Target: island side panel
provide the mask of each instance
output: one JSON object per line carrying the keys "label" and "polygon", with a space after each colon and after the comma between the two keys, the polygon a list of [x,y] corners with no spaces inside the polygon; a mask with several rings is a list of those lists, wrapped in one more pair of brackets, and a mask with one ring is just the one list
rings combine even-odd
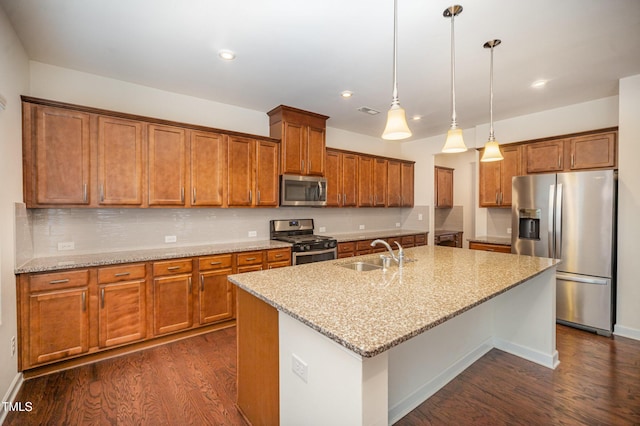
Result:
{"label": "island side panel", "polygon": [[240,288],[237,288],[237,403],[238,407],[247,420],[253,425],[278,425],[280,420],[279,407],[279,349],[278,326],[278,310]]}
{"label": "island side panel", "polygon": [[[369,358],[364,358],[352,352],[284,313],[280,312],[279,317],[280,347],[280,413],[281,425],[297,426],[356,425],[388,425],[388,352]],[[306,365],[306,381],[293,372],[293,355]]]}

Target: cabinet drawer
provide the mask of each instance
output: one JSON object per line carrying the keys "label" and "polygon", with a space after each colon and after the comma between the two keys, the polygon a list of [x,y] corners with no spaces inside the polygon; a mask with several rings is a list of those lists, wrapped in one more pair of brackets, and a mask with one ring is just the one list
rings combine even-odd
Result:
{"label": "cabinet drawer", "polygon": [[146,271],[145,264],[132,264],[130,265],[122,265],[110,267],[103,267],[98,269],[98,284],[138,279],[146,277]]}
{"label": "cabinet drawer", "polygon": [[427,243],[427,239],[425,234],[419,234],[415,235],[415,245],[417,246],[426,245]]}
{"label": "cabinet drawer", "polygon": [[506,245],[494,244],[483,243],[469,242],[469,248],[473,250],[479,250],[495,252],[507,253],[511,253],[511,246]]}
{"label": "cabinet drawer", "polygon": [[267,253],[267,262],[271,263],[272,262],[278,262],[289,261],[291,258],[291,249],[287,248],[285,249],[269,250]]}
{"label": "cabinet drawer", "polygon": [[339,243],[338,246],[338,254],[347,253],[353,253],[355,250],[355,243],[353,242],[347,242],[345,243]]}
{"label": "cabinet drawer", "polygon": [[239,253],[237,256],[237,266],[253,265],[260,264],[263,262],[263,251],[257,251],[255,252],[249,252]]}
{"label": "cabinet drawer", "polygon": [[30,290],[32,292],[54,290],[77,287],[87,286],[89,282],[89,270],[79,270],[75,271],[61,272],[33,275],[29,276]]}
{"label": "cabinet drawer", "polygon": [[413,235],[409,235],[411,236],[403,236],[401,240],[401,245],[404,247],[411,247],[415,245],[415,239]]}
{"label": "cabinet drawer", "polygon": [[191,259],[183,259],[181,260],[176,260],[157,262],[153,262],[153,275],[158,276],[181,273],[188,273],[192,271],[192,263]]}
{"label": "cabinet drawer", "polygon": [[202,271],[221,269],[227,268],[231,268],[232,262],[232,254],[227,254],[225,255],[220,255],[203,257],[199,258],[199,270]]}
{"label": "cabinet drawer", "polygon": [[356,251],[365,251],[370,250],[373,248],[371,246],[372,240],[366,240],[364,241],[358,241],[356,245]]}

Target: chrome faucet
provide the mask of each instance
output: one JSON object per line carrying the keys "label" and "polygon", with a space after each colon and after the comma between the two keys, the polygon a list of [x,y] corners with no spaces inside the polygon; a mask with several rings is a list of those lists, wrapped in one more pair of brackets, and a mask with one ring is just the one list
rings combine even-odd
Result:
{"label": "chrome faucet", "polygon": [[[396,241],[394,241],[398,248],[398,256],[394,255],[393,251],[390,245],[386,241],[379,239],[375,239],[377,240],[372,241],[371,246],[374,247],[379,243],[384,245],[388,250],[390,254],[392,259],[397,263],[400,269],[403,267],[404,259],[404,252],[402,246]],[[389,257],[383,256],[383,260],[384,259]]]}

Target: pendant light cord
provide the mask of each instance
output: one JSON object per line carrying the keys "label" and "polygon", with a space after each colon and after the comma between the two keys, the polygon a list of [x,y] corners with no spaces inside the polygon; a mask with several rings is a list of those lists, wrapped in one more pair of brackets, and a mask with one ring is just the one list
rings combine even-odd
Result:
{"label": "pendant light cord", "polygon": [[397,81],[397,0],[394,0],[394,40],[393,53],[394,57],[393,64],[393,90],[392,97],[393,95],[392,104],[393,105],[399,104],[398,96]]}
{"label": "pendant light cord", "polygon": [[490,64],[490,130],[489,141],[495,141],[493,122],[493,58],[494,44],[492,43],[490,50],[491,55]]}
{"label": "pendant light cord", "polygon": [[451,129],[457,128],[457,121],[455,97],[455,48],[454,25],[455,13],[452,13],[451,18],[451,68],[452,72],[451,77],[451,88],[452,86],[451,94],[452,112]]}

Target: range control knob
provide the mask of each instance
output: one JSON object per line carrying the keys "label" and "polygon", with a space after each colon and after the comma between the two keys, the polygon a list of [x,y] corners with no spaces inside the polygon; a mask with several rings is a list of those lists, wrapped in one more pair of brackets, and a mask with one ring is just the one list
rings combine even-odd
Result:
{"label": "range control knob", "polygon": [[311,249],[310,245],[304,245],[303,250],[304,251],[309,251]]}

